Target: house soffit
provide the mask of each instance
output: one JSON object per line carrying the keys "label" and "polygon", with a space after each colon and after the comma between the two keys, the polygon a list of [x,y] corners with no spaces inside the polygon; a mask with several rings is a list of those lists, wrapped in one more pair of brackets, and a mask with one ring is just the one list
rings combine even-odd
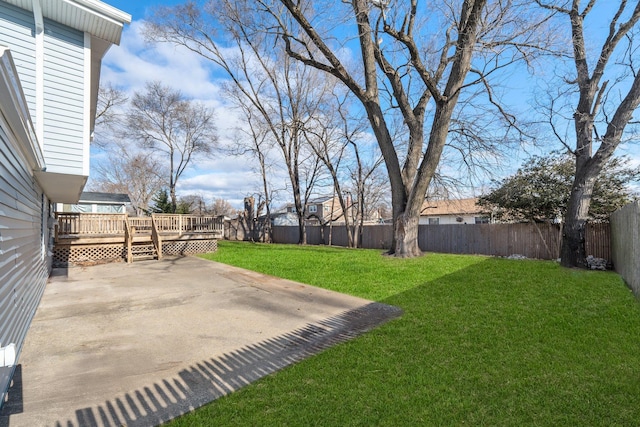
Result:
{"label": "house soffit", "polygon": [[[131,22],[131,15],[100,1],[94,0],[40,0],[42,11],[44,17],[99,38],[113,44],[119,44],[123,26]],[[1,0],[29,11],[33,11],[33,1],[39,0]]]}

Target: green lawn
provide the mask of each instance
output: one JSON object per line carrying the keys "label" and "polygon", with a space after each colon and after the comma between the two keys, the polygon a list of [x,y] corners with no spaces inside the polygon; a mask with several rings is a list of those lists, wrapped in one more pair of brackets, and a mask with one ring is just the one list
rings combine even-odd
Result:
{"label": "green lawn", "polygon": [[640,424],[640,305],[615,273],[567,270],[551,262],[437,254],[406,260],[383,257],[379,251],[220,242],[220,250],[209,259],[344,292],[401,307],[404,315],[363,336],[290,367],[170,423],[176,426],[301,426],[312,425],[331,426],[498,425],[529,426],[636,426]]}

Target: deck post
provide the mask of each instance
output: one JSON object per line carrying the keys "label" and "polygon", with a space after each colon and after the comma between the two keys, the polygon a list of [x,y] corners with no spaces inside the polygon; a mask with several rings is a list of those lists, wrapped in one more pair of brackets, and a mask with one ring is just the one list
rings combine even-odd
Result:
{"label": "deck post", "polygon": [[58,214],[56,211],[55,216],[54,237],[54,242],[57,243],[58,241],[59,231],[60,227],[58,218]]}
{"label": "deck post", "polygon": [[152,239],[153,243],[155,246],[157,254],[158,260],[162,259],[163,256],[162,251],[162,239],[159,233],[158,234],[158,230],[155,217],[152,214]]}
{"label": "deck post", "polygon": [[125,216],[125,242],[127,250],[127,263],[133,263],[132,246],[133,236],[136,230],[132,227],[130,227],[128,219]]}

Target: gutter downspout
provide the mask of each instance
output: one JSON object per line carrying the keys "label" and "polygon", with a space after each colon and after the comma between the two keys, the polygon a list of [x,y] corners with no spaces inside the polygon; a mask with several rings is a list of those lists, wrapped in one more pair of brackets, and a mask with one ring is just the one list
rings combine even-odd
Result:
{"label": "gutter downspout", "polygon": [[36,104],[35,109],[36,115],[34,124],[37,138],[43,151],[44,151],[44,25],[43,14],[40,0],[32,0],[35,29],[35,73],[36,95]]}

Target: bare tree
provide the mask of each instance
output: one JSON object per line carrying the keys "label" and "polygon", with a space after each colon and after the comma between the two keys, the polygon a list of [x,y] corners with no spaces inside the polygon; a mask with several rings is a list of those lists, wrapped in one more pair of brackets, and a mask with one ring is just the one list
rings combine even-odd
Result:
{"label": "bare tree", "polygon": [[124,91],[115,87],[110,82],[100,86],[98,93],[94,126],[94,132],[92,136],[92,142],[97,148],[112,151],[110,146],[113,141],[118,141],[122,139],[114,135],[122,128],[124,115],[123,113],[128,103],[128,96]]}
{"label": "bare tree", "polygon": [[[623,139],[624,132],[640,102],[640,71],[637,67],[637,52],[634,40],[640,17],[640,1],[602,1],[590,0],[583,7],[580,0],[553,2],[536,0],[537,4],[563,18],[566,26],[570,29],[573,50],[569,55],[572,60],[573,72],[562,79],[574,90],[561,92],[561,100],[554,96],[549,104],[549,122],[554,133],[565,147],[575,156],[576,170],[564,220],[561,254],[561,265],[569,267],[586,266],[585,238],[585,228],[595,184],[612,155]],[[558,129],[558,122],[568,117],[572,122],[575,135],[575,143]],[[598,40],[595,36],[601,28],[607,28],[604,40]],[[559,109],[563,105],[571,107],[568,114]],[[591,46],[602,42],[600,50],[592,50]],[[585,22],[588,17],[592,20],[586,29]],[[577,99],[572,96],[577,91]]]}
{"label": "bare tree", "polygon": [[265,208],[267,221],[262,229],[264,233],[261,240],[272,242],[271,213],[271,202],[272,198],[270,180],[273,169],[270,158],[273,145],[270,130],[263,117],[255,108],[250,100],[234,85],[225,85],[225,91],[246,119],[245,126],[238,129],[236,145],[230,151],[232,155],[244,156],[248,155],[257,160],[262,189],[259,202],[258,217],[261,210]]}
{"label": "bare tree", "polygon": [[182,205],[187,208],[188,212],[195,215],[200,215],[200,216],[209,214],[209,209],[203,195],[195,193],[197,194],[187,194],[179,197],[178,205]]}
{"label": "bare tree", "polygon": [[153,196],[161,189],[164,183],[164,176],[160,162],[148,153],[135,152],[130,153],[124,144],[118,144],[110,147],[109,155],[106,161],[96,162],[96,176],[93,180],[92,186],[98,191],[113,193],[125,193],[129,195],[135,214],[141,216],[148,213]]}
{"label": "bare tree", "polygon": [[[221,67],[227,74],[235,87],[232,92],[235,100],[241,102],[244,113],[253,119],[257,116],[269,135],[255,134],[259,138],[267,137],[278,149],[285,165],[298,219],[300,243],[306,243],[305,215],[307,199],[312,192],[320,170],[318,159],[307,149],[303,135],[305,124],[315,112],[309,109],[317,108],[323,97],[317,91],[319,74],[289,58],[281,49],[274,49],[273,42],[266,34],[253,32],[240,21],[243,5],[230,1],[208,2],[204,10],[192,2],[171,8],[159,8],[145,29],[148,40],[172,43],[186,47]],[[221,35],[222,46],[213,39],[213,34]]]}
{"label": "bare tree", "polygon": [[128,193],[134,212],[138,217],[149,212],[149,205],[153,197],[161,188],[164,181],[161,164],[155,159],[151,153],[144,153],[132,146],[127,139],[117,134],[122,134],[124,111],[128,102],[128,97],[123,91],[110,84],[99,87],[96,116],[95,144],[106,154],[101,159],[91,163],[94,170],[90,184],[94,190],[112,193]]}
{"label": "bare tree", "polygon": [[[469,88],[480,87],[485,95],[485,105],[494,107],[495,125],[516,126],[515,120],[499,105],[490,85],[490,78],[501,69],[519,60],[529,60],[549,35],[550,31],[539,31],[543,22],[534,18],[527,2],[478,0],[446,1],[431,7],[418,7],[418,1],[396,2],[358,0],[327,2],[283,0],[236,1],[236,9],[245,14],[243,24],[244,28],[255,28],[252,34],[262,32],[276,34],[290,56],[304,64],[330,74],[342,82],[361,103],[383,155],[391,186],[394,229],[394,240],[391,253],[404,258],[421,255],[417,238],[420,209],[448,139],[448,134],[458,101]],[[360,61],[356,64],[346,62],[343,47],[336,41],[348,39],[346,21],[354,25],[357,31],[353,36],[358,41],[347,45],[350,50],[359,49]],[[409,140],[399,141],[392,137],[391,118],[397,110],[401,113]]]}
{"label": "bare tree", "polygon": [[144,92],[136,92],[132,98],[127,117],[127,129],[131,138],[140,142],[144,148],[165,154],[168,165],[168,183],[173,213],[177,208],[176,187],[177,183],[183,173],[190,164],[194,155],[210,155],[217,140],[213,111],[202,104],[185,99],[180,92],[158,82],[148,82]]}
{"label": "bare tree", "polygon": [[[369,167],[366,159],[362,158],[362,150],[358,143],[358,139],[364,136],[365,124],[361,115],[353,118],[349,113],[348,95],[338,93],[344,89],[336,86],[337,81],[332,83],[329,93],[334,94],[333,101],[325,104],[323,114],[313,117],[305,130],[305,138],[316,155],[321,161],[328,172],[333,188],[333,194],[340,206],[340,219],[344,220],[347,236],[347,243],[349,247],[358,247],[364,219],[365,200],[368,196],[370,178],[382,161],[377,152]],[[332,222],[337,218],[330,218],[327,220]]]}
{"label": "bare tree", "polygon": [[236,213],[237,211],[227,200],[220,198],[216,198],[213,203],[210,209],[212,214],[217,216],[221,215],[225,215],[230,216]]}
{"label": "bare tree", "polygon": [[95,127],[103,125],[108,126],[115,124],[119,118],[121,108],[125,106],[128,101],[128,97],[124,91],[115,87],[110,83],[108,83],[99,87],[95,118]]}

